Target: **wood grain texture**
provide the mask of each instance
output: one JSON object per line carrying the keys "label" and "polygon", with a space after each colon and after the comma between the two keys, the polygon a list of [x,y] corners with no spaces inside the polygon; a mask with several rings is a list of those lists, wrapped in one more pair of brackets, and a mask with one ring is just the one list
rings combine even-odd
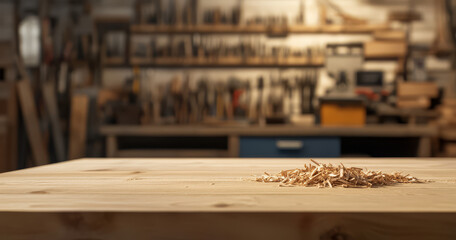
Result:
{"label": "wood grain texture", "polygon": [[414,160],[410,159],[323,159],[318,161],[336,163],[343,162],[345,166],[356,166],[388,172],[401,171],[433,182],[420,184],[406,184],[382,188],[362,189],[347,189],[341,188],[327,189],[296,187],[281,188],[275,183],[268,184],[251,181],[253,175],[258,175],[266,171],[273,173],[285,169],[301,167],[307,160],[299,159],[84,159],[0,174],[0,235],[12,239],[385,239],[455,239],[456,233],[452,227],[456,222],[456,161],[439,159]]}
{"label": "wood grain texture", "polygon": [[301,167],[308,160],[300,159],[84,159],[0,174],[0,235],[10,239],[386,239],[455,239],[456,233],[452,228],[456,222],[456,161],[439,159],[414,160],[410,159],[322,159],[321,162],[343,163],[347,166],[356,166],[388,172],[401,171],[433,182],[420,184],[407,184],[381,188],[363,189],[347,189],[341,188],[327,189],[296,187],[279,188],[277,183],[268,184],[251,181],[252,175],[258,175],[266,171],[273,173],[285,169]]}
{"label": "wood grain texture", "polygon": [[49,163],[49,157],[44,145],[44,138],[40,127],[38,115],[37,110],[35,104],[34,95],[30,83],[26,80],[22,80],[17,84],[18,88],[19,101],[21,107],[27,133],[27,136],[29,140],[33,155],[34,160],[36,165],[43,165]]}
{"label": "wood grain texture", "polygon": [[[217,211],[278,212],[286,211],[339,212],[353,211],[358,212],[456,212],[456,161],[449,160],[365,159],[354,160],[342,159],[320,161],[337,163],[343,162],[345,166],[357,166],[387,172],[401,171],[419,178],[431,180],[436,182],[421,184],[407,184],[384,188],[366,189],[353,189],[283,188],[274,183],[267,184],[248,181],[255,175],[261,175],[264,171],[275,173],[281,170],[300,167],[310,161],[301,159],[139,159],[86,159],[0,174],[1,186],[0,211],[147,211],[208,211]],[[222,204],[228,206],[223,208],[217,207]],[[332,201],[335,196],[339,201]]]}
{"label": "wood grain texture", "polygon": [[68,158],[73,159],[80,158],[85,156],[86,148],[87,129],[87,125],[89,105],[89,99],[87,95],[78,94],[73,96],[71,106],[70,132],[69,143],[69,149]]}

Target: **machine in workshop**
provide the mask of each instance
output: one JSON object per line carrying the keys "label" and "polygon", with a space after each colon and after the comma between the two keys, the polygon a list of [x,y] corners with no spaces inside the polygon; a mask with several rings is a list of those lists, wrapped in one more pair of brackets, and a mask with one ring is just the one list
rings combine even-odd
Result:
{"label": "machine in workshop", "polygon": [[323,96],[319,98],[320,110],[320,123],[324,126],[336,125],[343,126],[361,126],[367,123],[381,123],[385,122],[404,123],[416,123],[417,116],[426,121],[437,116],[429,112],[439,101],[440,92],[436,83],[432,82],[426,76],[422,76],[418,73],[423,72],[423,67],[413,67],[411,76],[421,76],[421,78],[407,81],[399,79],[395,85],[385,83],[385,72],[380,70],[365,70],[364,63],[367,54],[365,48],[373,48],[361,43],[353,43],[351,44],[328,44],[326,50],[326,70],[333,83],[333,87],[329,88]]}
{"label": "machine in workshop", "polygon": [[364,99],[356,94],[357,80],[357,73],[362,67],[364,60],[362,43],[355,43],[351,44],[328,44],[326,50],[326,66],[327,72],[334,82],[334,87],[328,90],[326,95],[320,98],[320,123],[324,126],[338,125],[361,126],[365,124],[366,116],[366,104]]}

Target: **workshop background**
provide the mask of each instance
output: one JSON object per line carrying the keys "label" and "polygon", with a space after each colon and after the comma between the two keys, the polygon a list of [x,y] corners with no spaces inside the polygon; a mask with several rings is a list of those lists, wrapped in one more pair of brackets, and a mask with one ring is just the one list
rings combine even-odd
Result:
{"label": "workshop background", "polygon": [[139,0],[119,0],[0,0],[0,172],[86,157],[302,157],[309,158],[332,157],[456,157],[456,108],[455,59],[456,1],[446,0]]}

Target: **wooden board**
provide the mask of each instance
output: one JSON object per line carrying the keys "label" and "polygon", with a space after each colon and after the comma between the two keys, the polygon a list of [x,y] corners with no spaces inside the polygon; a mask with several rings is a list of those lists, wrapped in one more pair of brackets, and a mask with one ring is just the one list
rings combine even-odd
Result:
{"label": "wooden board", "polygon": [[397,108],[402,109],[427,109],[430,107],[431,103],[430,99],[426,97],[398,97],[396,101],[396,104]]}
{"label": "wooden board", "polygon": [[69,143],[69,159],[74,159],[84,157],[86,152],[87,125],[88,117],[89,99],[87,95],[78,94],[73,96],[71,106],[70,132]]}
{"label": "wooden board", "polygon": [[30,84],[27,80],[23,80],[18,83],[18,88],[19,100],[26,129],[28,139],[30,143],[34,160],[36,165],[43,165],[49,163],[49,158],[46,149],[44,145],[44,139],[41,130],[37,111],[34,100],[34,95]]}
{"label": "wooden board", "polygon": [[50,121],[54,147],[57,159],[58,162],[66,160],[65,146],[65,142],[61,126],[60,121],[58,110],[57,101],[55,94],[54,88],[53,84],[49,83],[43,86],[43,95],[44,101],[46,105],[46,109],[49,116]]}
{"label": "wooden board", "polygon": [[366,58],[372,59],[395,58],[402,58],[406,55],[407,51],[407,46],[406,42],[402,41],[370,41],[372,42],[368,42],[364,43],[364,54]]}
{"label": "wooden board", "polygon": [[438,97],[438,87],[436,83],[432,82],[398,82],[397,89],[397,95],[400,97],[426,97],[433,98]]}
{"label": "wooden board", "polygon": [[376,31],[373,33],[373,37],[375,40],[386,41],[403,41],[406,39],[406,35],[404,31],[396,30],[397,31],[391,30],[382,30],[380,31]]}
{"label": "wooden board", "polygon": [[366,189],[279,187],[277,183],[260,183],[249,180],[255,175],[259,175],[266,171],[272,173],[300,167],[309,161],[304,159],[178,159],[85,159],[0,174],[0,235],[7,239],[456,239],[456,231],[452,228],[456,222],[456,161],[439,159],[323,159],[318,161],[360,167],[387,172],[401,171],[432,182],[420,184],[408,184],[379,188]]}
{"label": "wooden board", "polygon": [[[232,34],[252,34],[256,33],[263,34],[269,34],[273,29],[269,28],[265,25],[238,26],[230,25],[217,25],[177,26],[155,25],[141,24],[143,25],[133,25],[130,27],[130,31],[135,34],[146,34],[169,33],[208,33],[221,34],[225,33]],[[351,33],[357,34],[362,33],[371,33],[375,31],[391,29],[387,24],[363,24],[359,25],[330,25],[314,26],[300,25],[288,26],[280,30],[286,33],[309,33],[313,34],[326,33],[330,34]]]}

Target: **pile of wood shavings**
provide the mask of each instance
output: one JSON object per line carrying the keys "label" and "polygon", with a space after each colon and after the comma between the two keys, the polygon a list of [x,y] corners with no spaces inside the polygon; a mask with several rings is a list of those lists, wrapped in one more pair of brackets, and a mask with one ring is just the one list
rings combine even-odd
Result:
{"label": "pile of wood shavings", "polygon": [[400,173],[386,174],[379,171],[370,171],[355,167],[345,167],[342,163],[338,166],[334,166],[331,164],[322,164],[315,161],[311,160],[315,165],[309,164],[310,165],[305,164],[303,169],[297,169],[285,170],[276,175],[271,175],[265,172],[263,176],[256,178],[256,182],[280,182],[280,186],[288,187],[297,186],[304,186],[309,187],[316,186],[322,188],[340,186],[347,188],[366,188],[392,185],[398,183],[420,183],[425,182],[409,175],[403,175]]}

